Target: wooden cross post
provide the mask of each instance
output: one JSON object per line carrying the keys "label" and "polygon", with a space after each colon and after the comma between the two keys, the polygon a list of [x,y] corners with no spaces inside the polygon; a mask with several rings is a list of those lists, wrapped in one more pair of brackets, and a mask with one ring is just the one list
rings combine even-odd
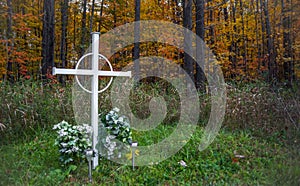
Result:
{"label": "wooden cross post", "polygon": [[[80,86],[83,90],[92,94],[91,99],[91,123],[93,130],[92,143],[93,155],[92,160],[93,164],[92,165],[94,170],[98,165],[98,151],[96,148],[98,141],[98,94],[106,90],[110,85],[114,76],[124,76],[131,77],[131,71],[123,72],[119,72],[113,71],[112,67],[110,63],[107,58],[99,53],[99,32],[92,32],[92,53],[86,54],[80,58],[77,64],[75,69],[53,68],[53,75],[59,74],[68,75],[75,75],[77,81]],[[83,87],[78,80],[77,75],[81,75],[92,76],[91,91],[88,90]],[[77,69],[80,63],[86,56],[92,56],[92,70],[86,69]],[[110,76],[111,80],[105,88],[99,91],[98,88],[98,84],[99,76]],[[99,57],[105,60],[109,65],[111,71],[103,71],[99,70],[99,66],[98,63]]]}

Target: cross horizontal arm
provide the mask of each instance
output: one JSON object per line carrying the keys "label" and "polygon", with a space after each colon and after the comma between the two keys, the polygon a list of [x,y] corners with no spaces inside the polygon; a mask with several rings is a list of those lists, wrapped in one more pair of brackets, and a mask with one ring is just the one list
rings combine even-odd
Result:
{"label": "cross horizontal arm", "polygon": [[[95,74],[93,70],[77,69],[66,69],[53,67],[52,74],[53,72],[53,75],[59,74],[68,75],[93,75]],[[131,71],[124,72],[112,71],[103,71],[99,70],[98,72],[97,70],[97,75],[100,76],[122,76],[131,77]]]}
{"label": "cross horizontal arm", "polygon": [[56,68],[54,67],[52,71],[53,75],[59,74],[68,75],[93,75],[92,72],[92,70],[84,70],[68,69]]}
{"label": "cross horizontal arm", "polygon": [[122,76],[131,77],[131,71],[124,72],[118,71],[98,71],[98,75],[101,76]]}

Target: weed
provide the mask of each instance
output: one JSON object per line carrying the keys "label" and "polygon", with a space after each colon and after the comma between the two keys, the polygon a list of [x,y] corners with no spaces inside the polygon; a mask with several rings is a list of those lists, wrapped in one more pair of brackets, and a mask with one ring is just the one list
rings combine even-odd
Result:
{"label": "weed", "polygon": [[34,82],[30,80],[26,80],[21,82],[17,82],[14,84],[0,83],[0,108],[1,106],[0,115],[0,123],[6,127],[1,129],[0,132],[1,137],[0,144],[6,144],[12,141],[21,141],[28,140],[34,136],[36,131],[39,130],[43,131],[52,128],[53,124],[57,123],[65,119],[71,122],[74,121],[71,103],[70,87],[62,87],[59,85],[43,85],[38,82]]}
{"label": "weed", "polygon": [[[143,167],[136,167],[134,172],[130,166],[119,165],[104,158],[100,159],[100,165],[93,173],[94,185],[212,185],[299,185],[300,160],[299,147],[300,136],[299,131],[300,102],[299,89],[291,89],[279,88],[275,90],[262,83],[255,83],[246,85],[232,84],[228,85],[228,101],[227,112],[223,127],[213,143],[203,151],[198,151],[198,147],[210,113],[210,100],[209,95],[199,94],[201,109],[199,124],[197,129],[185,146],[173,156],[163,162]],[[62,87],[58,85],[42,85],[38,82],[24,81],[12,85],[1,83],[0,102],[1,107],[0,114],[0,160],[0,185],[84,185],[88,183],[88,171],[86,162],[70,166],[62,169],[60,165],[58,149],[53,145],[56,135],[51,129],[53,125],[63,120],[74,122],[71,103],[72,103],[70,87]],[[164,121],[154,129],[147,131],[132,131],[132,139],[142,145],[150,145],[161,141],[172,133],[177,124],[180,108],[177,95],[172,88],[166,82],[159,84],[150,84],[143,83],[132,92],[131,106],[135,114],[143,118],[149,115],[148,106],[152,96],[160,96],[167,100],[168,115]],[[101,110],[105,113],[109,111],[111,106],[108,93],[100,94]],[[180,165],[181,160],[185,162],[186,166]]]}

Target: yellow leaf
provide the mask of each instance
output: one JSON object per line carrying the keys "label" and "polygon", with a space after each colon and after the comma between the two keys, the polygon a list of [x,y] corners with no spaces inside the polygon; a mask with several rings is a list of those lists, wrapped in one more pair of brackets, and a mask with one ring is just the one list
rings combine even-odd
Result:
{"label": "yellow leaf", "polygon": [[[132,159],[132,150],[130,150],[130,153],[126,154],[126,158],[129,160]],[[138,156],[139,156],[140,151],[139,150],[135,150],[135,155]]]}

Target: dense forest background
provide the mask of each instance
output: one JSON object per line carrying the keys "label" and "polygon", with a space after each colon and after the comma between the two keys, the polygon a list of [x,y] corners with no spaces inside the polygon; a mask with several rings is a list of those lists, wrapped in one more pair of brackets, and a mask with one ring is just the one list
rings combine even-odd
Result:
{"label": "dense forest background", "polygon": [[[104,33],[118,26],[137,20],[163,20],[182,25],[192,30],[203,39],[212,50],[221,64],[226,80],[251,81],[261,79],[273,84],[282,83],[291,86],[300,75],[300,37],[299,33],[300,25],[300,2],[295,0],[197,0],[193,1],[167,0],[150,0],[146,1],[132,0],[63,0],[59,1],[49,0],[0,0],[0,81],[9,80],[13,82],[22,79],[43,79],[52,78],[51,73],[52,66],[72,68],[88,47],[91,40],[90,32],[95,31]],[[195,82],[199,81],[195,64],[189,63],[182,51],[159,43],[140,43],[139,48],[139,56],[151,55],[162,56],[181,64],[195,76]],[[115,54],[111,59],[115,68],[119,69],[134,58],[133,44]]]}

